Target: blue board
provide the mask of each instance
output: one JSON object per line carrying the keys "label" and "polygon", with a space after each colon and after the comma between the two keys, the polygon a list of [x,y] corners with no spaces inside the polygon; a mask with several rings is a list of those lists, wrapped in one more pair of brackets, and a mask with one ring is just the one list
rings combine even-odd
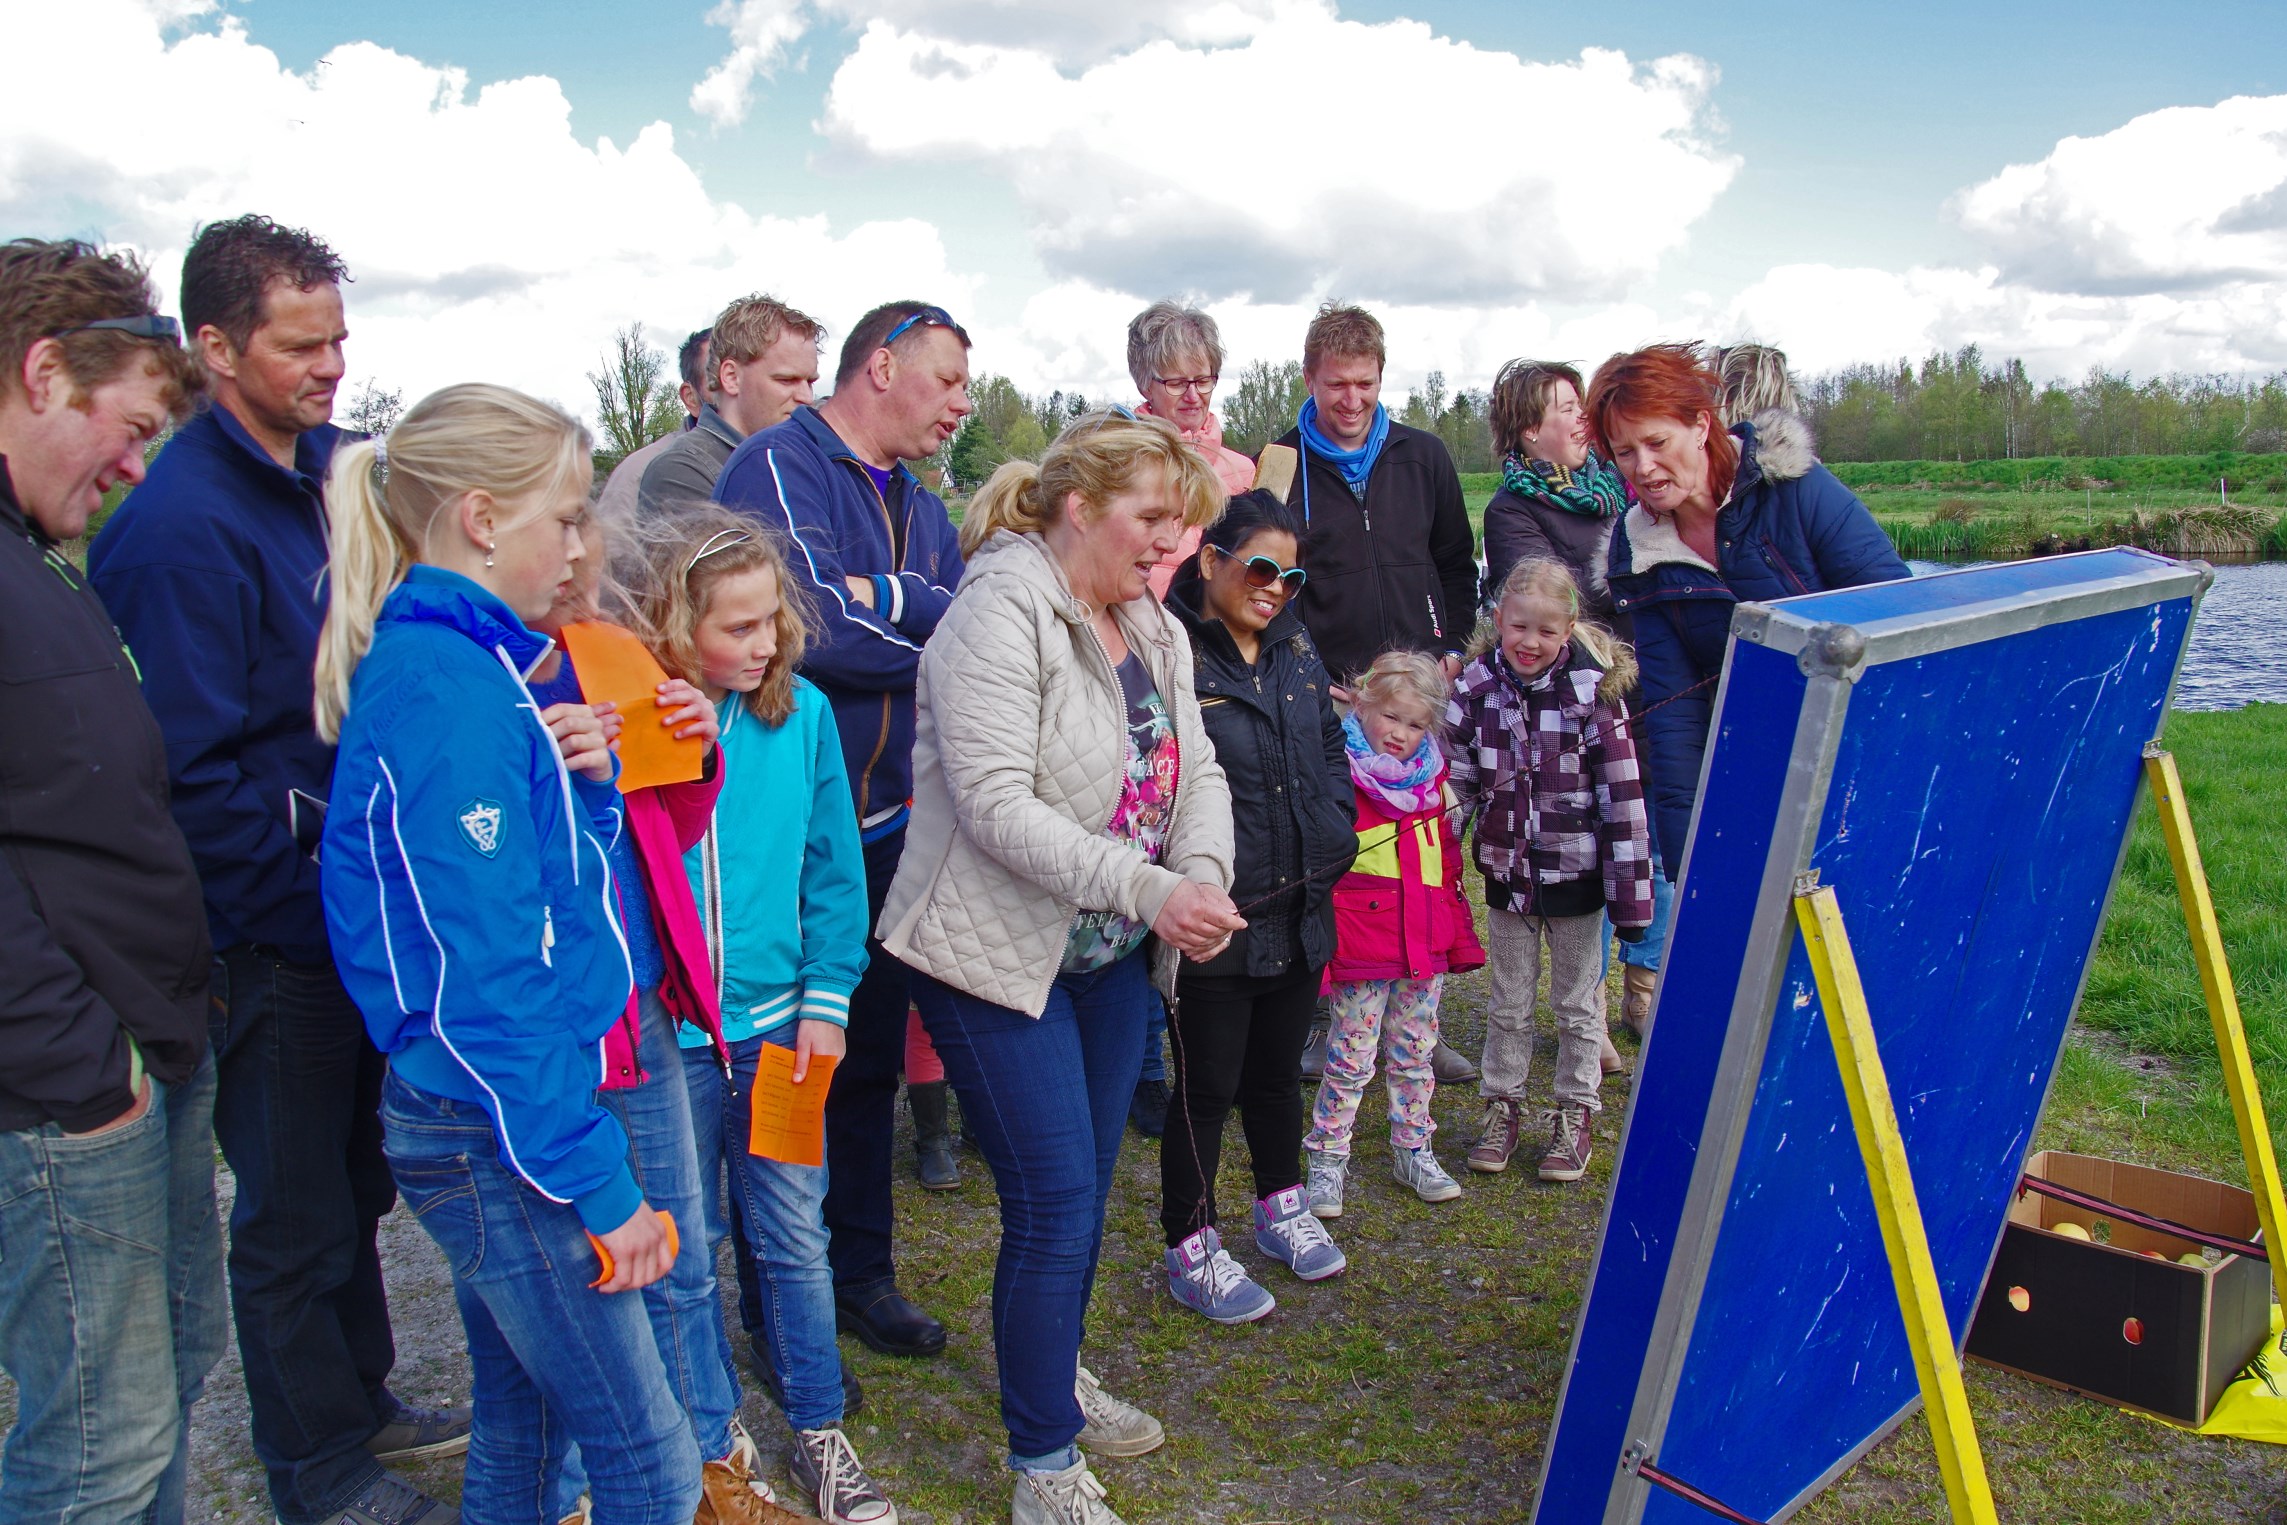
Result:
{"label": "blue board", "polygon": [[1709,1516],[1636,1477],[1627,1458],[1641,1458],[1753,1517],[1782,1519],[1847,1467],[1919,1401],[1911,1355],[1819,999],[1791,912],[1796,876],[1810,869],[1835,890],[1859,966],[1958,1349],[1974,1310],[2082,983],[2133,818],[2145,744],[2159,734],[2206,571],[2129,549],[1975,569],[1740,608],[1715,717],[1652,1028],[1633,1092],[1616,1177],[1534,1508],[1541,1525],[1690,1525]]}

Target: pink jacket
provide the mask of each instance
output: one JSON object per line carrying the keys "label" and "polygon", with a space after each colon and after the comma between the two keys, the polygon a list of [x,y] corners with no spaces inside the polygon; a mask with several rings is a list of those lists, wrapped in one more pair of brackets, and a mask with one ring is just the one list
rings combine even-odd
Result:
{"label": "pink jacket", "polygon": [[[1210,411],[1203,426],[1183,433],[1183,437],[1204,455],[1214,469],[1228,494],[1236,494],[1249,490],[1254,483],[1256,464],[1250,457],[1225,447],[1219,419]],[[1175,573],[1183,563],[1196,555],[1202,533],[1199,528],[1188,528],[1184,532],[1175,553],[1152,572],[1149,581],[1154,594],[1164,600]],[[1138,406],[1137,413],[1147,416],[1155,416],[1147,402]]]}
{"label": "pink jacket", "polygon": [[[1445,812],[1424,809],[1398,818],[1379,800],[1358,789],[1356,822],[1360,850],[1353,866],[1333,887],[1338,946],[1328,969],[1328,981],[1346,982],[1391,979],[1425,980],[1436,974],[1480,968],[1486,961],[1463,890],[1461,845]],[[1441,796],[1452,800],[1440,776]]]}
{"label": "pink jacket", "polygon": [[[684,854],[706,834],[725,775],[719,748],[710,754],[708,773],[697,781],[641,789],[624,797],[627,829],[632,835],[665,965],[660,997],[671,1015],[706,1030],[726,1062],[714,979],[703,929],[684,866]],[[651,1079],[637,1064],[640,1041],[639,996],[631,996],[626,1012],[607,1036],[604,1089],[630,1088]]]}

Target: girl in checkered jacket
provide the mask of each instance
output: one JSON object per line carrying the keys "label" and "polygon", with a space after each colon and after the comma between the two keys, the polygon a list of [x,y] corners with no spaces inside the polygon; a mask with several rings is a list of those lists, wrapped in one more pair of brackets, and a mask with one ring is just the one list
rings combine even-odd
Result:
{"label": "girl in checkered jacket", "polygon": [[1624,695],[1635,679],[1634,655],[1605,629],[1579,621],[1580,591],[1562,562],[1531,558],[1516,565],[1498,591],[1491,628],[1455,685],[1445,716],[1452,788],[1476,822],[1475,860],[1483,876],[1488,910],[1491,998],[1481,1076],[1485,1123],[1466,1163],[1480,1173],[1503,1172],[1519,1143],[1528,1068],[1534,1046],[1533,1008],[1545,944],[1551,971],[1550,1002],[1559,1031],[1549,1142],[1537,1172],[1544,1182],[1578,1181],[1587,1171],[1601,1075],[1619,1063],[1608,1039],[1604,979],[1608,921],[1624,941],[1638,941],[1652,918],[1651,860],[1643,785]]}

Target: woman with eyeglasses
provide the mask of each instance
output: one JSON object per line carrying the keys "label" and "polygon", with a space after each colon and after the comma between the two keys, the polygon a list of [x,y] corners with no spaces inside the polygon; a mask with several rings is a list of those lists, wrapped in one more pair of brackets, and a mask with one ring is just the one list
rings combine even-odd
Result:
{"label": "woman with eyeglasses", "polygon": [[1291,603],[1303,584],[1295,512],[1268,491],[1235,496],[1171,591],[1167,606],[1188,630],[1194,657],[1193,688],[1232,795],[1235,879],[1232,892],[1248,923],[1215,958],[1183,967],[1173,1023],[1173,1092],[1160,1156],[1168,1289],[1178,1302],[1219,1323],[1247,1322],[1271,1311],[1275,1299],[1229,1254],[1219,1235],[1214,1188],[1226,1119],[1234,1104],[1240,1110],[1253,1171],[1253,1244],[1258,1253],[1309,1282],[1340,1273],[1346,1260],[1308,1206],[1300,1154],[1306,1119],[1299,1063],[1324,969],[1334,950],[1333,888],[1356,849],[1342,729],[1329,700],[1329,676]]}
{"label": "woman with eyeglasses", "polygon": [[[1256,465],[1252,458],[1223,446],[1222,426],[1210,406],[1224,356],[1216,323],[1206,312],[1162,300],[1145,309],[1129,324],[1127,353],[1130,372],[1144,399],[1137,413],[1167,420],[1211,465],[1227,494],[1241,494],[1253,487]],[[1199,531],[1187,530],[1174,556],[1163,562],[1150,579],[1152,591],[1164,600],[1177,570],[1197,552]]]}

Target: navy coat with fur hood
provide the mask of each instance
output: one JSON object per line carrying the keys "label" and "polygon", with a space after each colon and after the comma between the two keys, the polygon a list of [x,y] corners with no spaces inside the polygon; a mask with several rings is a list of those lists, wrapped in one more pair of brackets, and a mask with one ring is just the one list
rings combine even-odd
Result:
{"label": "navy coat with fur hood", "polygon": [[1719,566],[1711,566],[1682,540],[1671,520],[1657,520],[1638,503],[1615,524],[1607,570],[1616,612],[1631,617],[1642,683],[1637,701],[1638,733],[1650,776],[1654,837],[1668,877],[1680,875],[1733,607],[1739,602],[1767,602],[1798,595],[1907,577],[1909,571],[1865,505],[1817,460],[1808,424],[1776,409],[1733,427],[1741,452],[1738,472],[1716,522]]}

